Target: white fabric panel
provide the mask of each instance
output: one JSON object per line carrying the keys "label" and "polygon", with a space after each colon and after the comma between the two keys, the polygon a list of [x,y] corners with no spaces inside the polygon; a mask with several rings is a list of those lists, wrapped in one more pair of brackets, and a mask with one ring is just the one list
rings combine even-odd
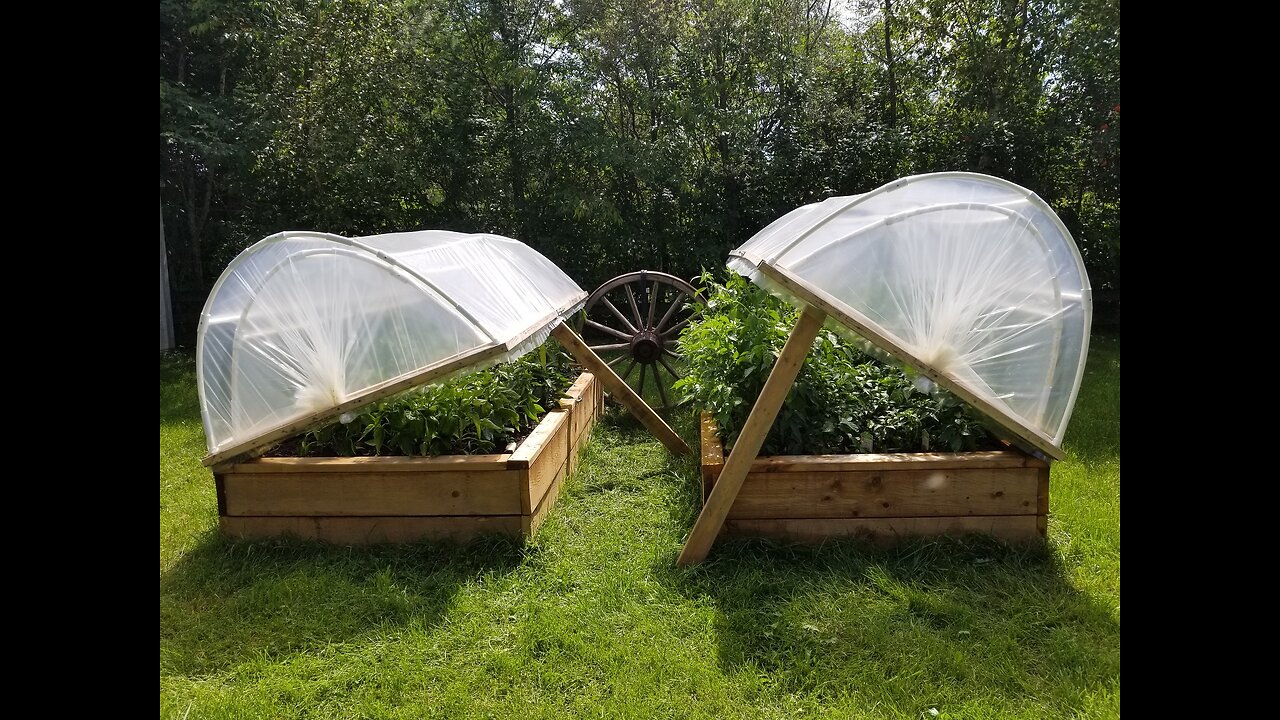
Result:
{"label": "white fabric panel", "polygon": [[517,357],[543,341],[555,325],[578,309],[587,294],[545,257],[520,242],[499,236],[425,231],[351,239],[319,233],[287,232],[268,237],[237,256],[217,282],[203,311],[198,336],[197,371],[207,443],[211,454],[244,443],[295,420],[360,397],[374,387],[459,356],[503,346],[502,360]]}
{"label": "white fabric panel", "polygon": [[944,373],[1006,413],[1007,418],[1060,446],[1074,404],[1087,353],[1091,319],[1091,292],[1081,257],[1068,231],[1049,207],[1033,193],[1012,183],[979,174],[942,173],[905,178],[861,196],[839,197],[799,208],[773,223],[732,253],[729,267],[767,286],[756,270],[762,263],[784,270],[845,304],[855,319],[877,328],[907,351],[919,365]]}

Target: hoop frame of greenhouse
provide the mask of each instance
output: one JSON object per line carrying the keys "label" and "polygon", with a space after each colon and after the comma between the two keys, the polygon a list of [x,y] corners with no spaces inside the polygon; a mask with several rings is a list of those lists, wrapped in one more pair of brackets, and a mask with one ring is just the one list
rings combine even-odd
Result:
{"label": "hoop frame of greenhouse", "polygon": [[[713,487],[679,558],[680,565],[701,562],[732,513],[747,475],[804,466],[805,482],[840,488],[864,480],[872,488],[865,497],[837,500],[827,488],[820,491],[823,503],[792,502],[775,517],[743,516],[736,526],[804,540],[861,532],[915,535],[921,527],[951,531],[1013,528],[1009,535],[1043,534],[1048,505],[1048,460],[1062,458],[1061,444],[1077,395],[1087,353],[1092,311],[1091,293],[1083,262],[1070,234],[1051,208],[1032,192],[1004,180],[972,173],[941,173],[904,178],[862,195],[833,198],[797,209],[778,219],[731,253],[729,267],[802,311],[728,458],[715,467]],[[982,413],[994,431],[1022,451],[998,457],[943,458],[931,465],[910,464],[922,458],[845,456],[840,462],[755,462],[760,449],[814,339],[823,326],[867,342],[870,349],[919,374],[922,387],[934,382]],[[992,521],[973,523],[973,510],[958,500],[957,516],[938,518],[939,501],[920,502],[920,493],[937,494],[938,479],[958,496],[968,490],[945,473],[967,468],[984,473],[1000,467],[1017,473],[1024,512],[986,516]],[[882,498],[875,509],[865,500],[885,494],[883,473],[896,461],[914,487],[898,492],[914,515]],[[844,484],[837,475],[812,476],[814,469],[849,473]]]}
{"label": "hoop frame of greenhouse", "polygon": [[[285,232],[266,238],[237,257],[216,284],[203,313],[198,338],[197,376],[209,454],[203,461],[214,468],[221,527],[226,534],[247,539],[288,535],[345,543],[401,542],[427,538],[465,539],[485,533],[531,536],[550,510],[600,410],[605,388],[675,453],[689,453],[688,446],[566,323],[588,295],[550,261],[523,243],[496,235],[424,231],[355,238],[312,232]],[[553,335],[586,371],[514,451],[497,455],[423,457],[255,458],[286,440],[392,395],[519,357],[540,345]]]}

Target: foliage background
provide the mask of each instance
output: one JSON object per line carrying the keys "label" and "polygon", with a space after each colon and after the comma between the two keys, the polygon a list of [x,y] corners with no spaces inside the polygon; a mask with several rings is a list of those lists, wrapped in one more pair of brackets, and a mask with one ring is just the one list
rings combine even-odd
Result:
{"label": "foliage background", "polygon": [[1004,177],[1036,191],[1056,208],[1079,242],[1098,296],[1118,320],[1120,204],[1119,0],[442,0],[163,0],[160,4],[160,176],[179,343],[191,343],[200,306],[223,266],[245,246],[281,229],[315,229],[351,235],[424,228],[495,232],[519,238],[541,251],[588,289],[619,272],[649,267],[691,278],[703,267],[720,267],[728,251],[775,218],[802,203],[868,190],[904,174],[964,169]]}

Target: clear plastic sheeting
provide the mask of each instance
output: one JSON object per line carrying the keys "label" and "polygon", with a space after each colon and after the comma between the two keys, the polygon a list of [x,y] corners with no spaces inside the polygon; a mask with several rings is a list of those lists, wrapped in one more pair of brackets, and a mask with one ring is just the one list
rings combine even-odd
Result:
{"label": "clear plastic sheeting", "polygon": [[474,369],[521,355],[544,341],[552,329],[580,307],[587,294],[545,257],[523,243],[497,235],[422,231],[353,238],[310,232],[287,232],[268,237],[241,253],[217,281],[203,311],[198,334],[197,371],[204,428],[211,457],[234,450],[302,419],[313,418],[366,397],[374,399],[391,384],[443,367]]}
{"label": "clear plastic sheeting", "polygon": [[833,198],[797,209],[774,222],[733,252],[728,266],[793,303],[804,303],[806,294],[822,300],[865,329],[862,333],[908,363],[968,392],[990,407],[978,407],[1043,450],[1046,442],[1059,450],[1075,401],[1087,353],[1091,321],[1091,292],[1080,254],[1066,228],[1046,203],[1029,190],[990,176],[965,173],[944,173],[903,178],[864,195]]}

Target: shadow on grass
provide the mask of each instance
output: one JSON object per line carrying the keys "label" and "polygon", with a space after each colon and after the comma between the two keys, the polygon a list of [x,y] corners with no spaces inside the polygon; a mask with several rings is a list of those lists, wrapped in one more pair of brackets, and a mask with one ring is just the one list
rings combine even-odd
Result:
{"label": "shadow on grass", "polygon": [[[676,552],[661,558],[651,572],[681,596],[712,602],[716,608],[717,659],[726,672],[753,672],[784,691],[832,697],[863,692],[891,706],[995,696],[1012,708],[1027,704],[1048,704],[1068,714],[1086,707],[1099,688],[1118,693],[1120,668],[1119,606],[1078,590],[1058,554],[1044,543],[1012,547],[988,537],[915,539],[888,550],[855,540],[836,541],[817,547],[738,539],[718,540],[706,564],[688,569],[674,567]],[[1105,335],[1094,339],[1069,439],[1074,457],[1086,463],[1119,460],[1119,338]],[[670,509],[672,521],[691,528],[701,506],[696,469],[683,468],[679,502]]]}
{"label": "shadow on grass", "polygon": [[[607,400],[603,416],[596,427],[597,442],[606,444],[611,457],[606,460],[609,467],[604,471],[582,479],[585,492],[622,490],[646,493],[656,480],[671,475],[680,476],[697,473],[696,457],[697,428],[692,411],[679,407],[664,409],[657,412],[678,435],[682,437],[695,453],[684,457],[676,456],[661,448],[652,433],[625,408]],[[656,448],[662,457],[656,464],[650,462],[647,471],[635,466],[616,464],[620,451],[625,459],[627,448]],[[693,516],[688,519],[691,525]]]}
{"label": "shadow on grass", "polygon": [[162,673],[192,675],[227,671],[245,662],[309,651],[403,627],[429,628],[440,622],[462,585],[508,574],[536,550],[502,537],[480,539],[464,545],[440,543],[354,548],[299,541],[233,542],[212,533],[160,577]]}
{"label": "shadow on grass", "polygon": [[1043,545],[1012,547],[988,538],[914,540],[889,551],[855,541],[832,542],[821,547],[783,545],[761,540],[719,540],[706,565],[686,570],[663,564],[653,570],[679,593],[692,598],[709,598],[717,607],[718,660],[726,670],[759,672],[788,691],[840,695],[868,685],[909,698],[951,687],[960,695],[1000,695],[1015,703],[1024,698],[1050,699],[1064,709],[1081,707],[1083,697],[1098,687],[1119,686],[1119,612],[1074,589],[1054,554]]}
{"label": "shadow on grass", "polygon": [[[537,550],[518,541],[494,536],[463,545],[440,543],[354,548],[298,541],[232,542],[210,530],[160,576],[161,675],[165,674],[196,675],[223,672],[244,664],[306,652],[402,627],[430,627],[440,622],[463,584],[509,573]],[[161,356],[160,421],[162,425],[200,424],[193,357],[186,353],[169,353]],[[207,474],[201,472],[195,482],[206,482]]]}
{"label": "shadow on grass", "polygon": [[[777,543],[762,539],[718,539],[706,563],[694,568],[675,567],[676,550],[660,558],[651,570],[654,576],[683,597],[712,602],[716,608],[717,660],[727,672],[753,672],[784,691],[833,697],[866,691],[881,700],[902,706],[939,692],[947,697],[1000,697],[1011,706],[1046,702],[1067,712],[1080,709],[1098,688],[1118,689],[1120,668],[1119,608],[1076,589],[1057,553],[1044,542],[1012,546],[984,536],[909,540],[891,549],[856,540],[839,540],[816,546]],[[695,464],[672,461],[671,469],[680,475],[679,501],[670,507],[671,521],[691,528],[701,505]]]}
{"label": "shadow on grass", "polygon": [[[654,438],[638,419],[622,406],[609,398],[606,402],[603,420],[618,431],[628,443],[648,441]],[[688,406],[677,406],[666,408],[661,408],[651,405],[662,419],[693,448],[697,440],[697,426],[695,414]]]}

